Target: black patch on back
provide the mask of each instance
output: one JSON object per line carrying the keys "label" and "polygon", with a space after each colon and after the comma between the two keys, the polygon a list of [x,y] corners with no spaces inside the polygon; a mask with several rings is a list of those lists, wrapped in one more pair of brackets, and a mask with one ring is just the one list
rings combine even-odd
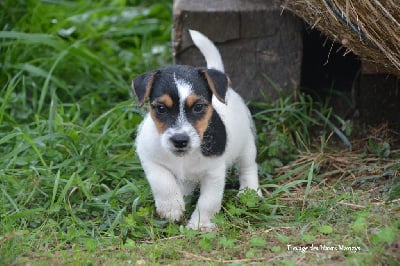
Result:
{"label": "black patch on back", "polygon": [[212,116],[208,127],[203,136],[203,139],[201,145],[201,151],[204,156],[219,156],[223,154],[226,148],[227,138],[226,129],[224,124],[217,112],[213,110]]}

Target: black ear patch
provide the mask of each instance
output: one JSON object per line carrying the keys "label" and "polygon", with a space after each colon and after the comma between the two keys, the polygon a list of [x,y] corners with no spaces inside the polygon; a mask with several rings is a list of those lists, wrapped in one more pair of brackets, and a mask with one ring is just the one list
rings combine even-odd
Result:
{"label": "black ear patch", "polygon": [[225,103],[225,97],[227,90],[229,86],[229,80],[227,76],[227,75],[220,71],[213,69],[204,69],[200,70],[200,72],[204,77],[209,87],[212,92],[217,98],[217,99],[223,103]]}
{"label": "black ear patch", "polygon": [[223,122],[217,112],[214,109],[208,127],[204,133],[201,145],[201,151],[204,156],[219,156],[223,154],[225,150],[227,141],[227,135],[225,126]]}
{"label": "black ear patch", "polygon": [[143,106],[146,100],[150,95],[155,78],[159,71],[155,71],[151,72],[148,72],[141,75],[135,78],[132,82],[132,89],[138,98],[138,103],[139,107]]}

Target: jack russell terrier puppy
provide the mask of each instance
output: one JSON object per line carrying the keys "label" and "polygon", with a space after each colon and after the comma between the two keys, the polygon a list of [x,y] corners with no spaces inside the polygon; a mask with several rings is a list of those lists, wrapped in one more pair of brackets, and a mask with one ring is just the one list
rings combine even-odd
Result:
{"label": "jack russell terrier puppy", "polygon": [[224,73],[224,68],[219,51],[208,38],[199,32],[190,29],[191,38],[206,60],[208,68],[201,68],[179,65],[148,72],[135,78],[132,83],[132,88],[137,96],[139,106],[143,105],[148,97],[150,101],[150,109],[140,126],[136,141],[136,148],[155,200],[156,210],[160,217],[175,221],[180,220],[185,210],[184,196],[191,194],[198,184],[200,187],[200,196],[186,228],[209,231],[215,227],[211,220],[220,209],[224,191],[226,171],[234,162],[237,166],[240,178],[240,190],[253,189],[260,195],[256,157],[256,149],[253,122],[249,111],[243,100],[230,86],[230,81]]}

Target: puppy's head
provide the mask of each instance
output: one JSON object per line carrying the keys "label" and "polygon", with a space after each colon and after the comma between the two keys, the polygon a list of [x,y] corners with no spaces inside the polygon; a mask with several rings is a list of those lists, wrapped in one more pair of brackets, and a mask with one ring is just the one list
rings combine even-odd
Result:
{"label": "puppy's head", "polygon": [[[138,98],[139,106],[142,106],[148,97],[150,100],[150,114],[160,135],[162,147],[178,156],[182,156],[194,150],[200,148],[204,155],[216,155],[220,154],[224,151],[226,142],[226,135],[225,128],[220,132],[221,136],[210,137],[210,133],[210,127],[221,127],[222,122],[212,106],[212,98],[213,94],[219,101],[225,103],[225,95],[229,85],[228,77],[223,73],[212,69],[195,68],[188,66],[175,66],[143,74],[134,79],[132,83],[132,88]],[[209,147],[211,141],[215,147]],[[222,140],[215,138],[223,138]],[[214,132],[215,128],[211,131]]]}

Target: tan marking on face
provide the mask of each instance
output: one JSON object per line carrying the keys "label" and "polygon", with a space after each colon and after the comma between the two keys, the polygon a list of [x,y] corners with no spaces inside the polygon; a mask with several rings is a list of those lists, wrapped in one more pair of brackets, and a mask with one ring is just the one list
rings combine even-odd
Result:
{"label": "tan marking on face", "polygon": [[191,109],[195,104],[200,102],[201,103],[206,104],[206,105],[203,116],[200,120],[195,121],[193,125],[202,140],[204,133],[207,129],[212,115],[213,109],[210,103],[203,98],[195,94],[191,94],[187,97],[186,102],[186,106]]}
{"label": "tan marking on face", "polygon": [[186,106],[190,108],[198,101],[202,99],[202,97],[201,99],[198,95],[194,94],[190,94],[186,99]]}
{"label": "tan marking on face", "polygon": [[166,129],[166,124],[159,120],[156,115],[155,112],[157,112],[153,109],[155,108],[150,108],[150,114],[152,118],[152,119],[154,122],[157,130],[159,134],[162,134]]}
{"label": "tan marking on face", "polygon": [[172,108],[173,106],[173,101],[170,95],[166,94],[165,94],[161,96],[155,100],[156,102],[164,104],[169,108]]}
{"label": "tan marking on face", "polygon": [[158,132],[161,134],[166,130],[167,126],[166,124],[158,119],[156,113],[157,112],[155,108],[153,106],[157,105],[158,104],[163,104],[168,108],[172,108],[173,106],[173,101],[171,97],[167,94],[165,94],[161,96],[153,101],[150,107],[150,114],[154,122]]}
{"label": "tan marking on face", "polygon": [[204,116],[201,120],[196,121],[194,127],[200,136],[201,139],[203,139],[204,134],[207,129],[210,122],[213,110],[212,106],[210,105],[209,104],[206,108],[206,110]]}

